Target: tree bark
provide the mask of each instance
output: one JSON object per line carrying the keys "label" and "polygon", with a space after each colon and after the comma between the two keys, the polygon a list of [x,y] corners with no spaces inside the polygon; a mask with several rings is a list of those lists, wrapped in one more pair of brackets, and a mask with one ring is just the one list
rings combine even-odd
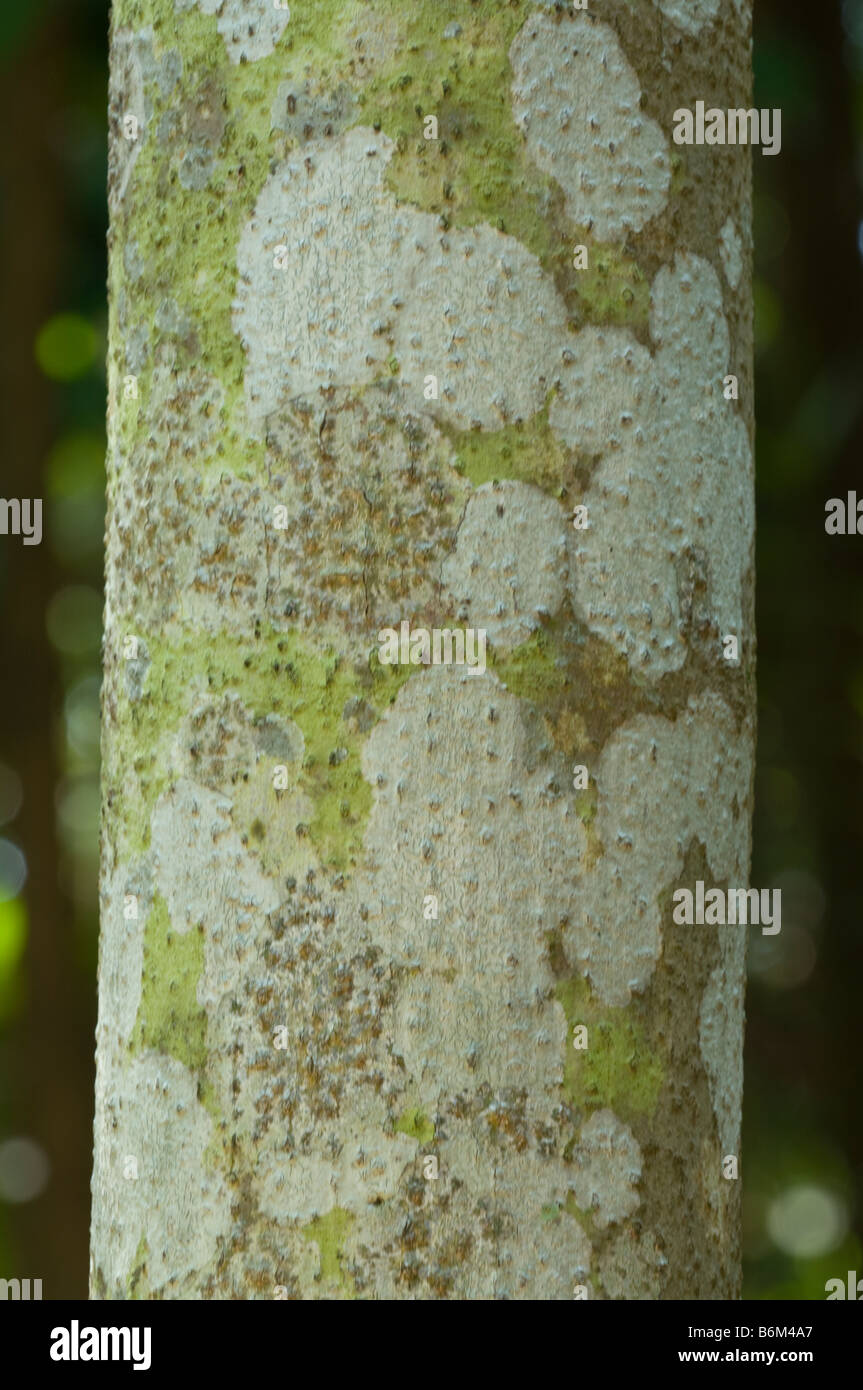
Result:
{"label": "tree bark", "polygon": [[[739,1181],[722,1174],[739,1154],[745,931],[671,922],[677,887],[747,885],[754,720],[750,166],[747,149],[672,144],[675,108],[749,106],[750,11],[746,0],[592,0],[590,12],[521,0],[258,4],[116,0],[112,26],[109,441],[100,1000],[91,1292],[105,1298],[728,1298],[739,1293]],[[486,632],[488,666],[386,664],[382,633],[416,629]]]}

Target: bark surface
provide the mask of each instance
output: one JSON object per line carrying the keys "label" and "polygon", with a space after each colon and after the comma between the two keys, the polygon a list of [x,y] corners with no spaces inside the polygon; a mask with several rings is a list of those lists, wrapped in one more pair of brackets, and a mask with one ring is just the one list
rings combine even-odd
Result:
{"label": "bark surface", "polygon": [[[103,744],[102,918],[91,1289],[100,1298],[731,1298],[739,1291],[739,1182],[723,1177],[723,1159],[739,1155],[745,930],[672,924],[674,888],[747,886],[754,724],[750,151],[672,143],[674,109],[750,105],[750,5],[744,0],[591,0],[590,12],[526,0],[292,0],[289,12],[262,0],[115,0],[112,30],[108,539]],[[486,631],[487,668],[381,664],[379,632],[415,628]],[[738,638],[739,661],[724,659],[726,636]]]}

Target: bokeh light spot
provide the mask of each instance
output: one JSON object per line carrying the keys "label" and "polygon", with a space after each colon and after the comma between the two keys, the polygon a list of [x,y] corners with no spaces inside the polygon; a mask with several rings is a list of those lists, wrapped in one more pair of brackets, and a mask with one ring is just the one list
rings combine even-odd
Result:
{"label": "bokeh light spot", "polygon": [[72,313],[56,315],[47,322],[38,333],[35,345],[36,359],[44,374],[53,380],[70,381],[83,376],[94,363],[97,345],[97,336],[93,325],[81,315]]}
{"label": "bokeh light spot", "polygon": [[103,432],[94,430],[80,430],[65,435],[52,450],[48,458],[46,472],[49,494],[53,497],[74,497],[84,493],[102,493],[105,483],[105,462],[106,444]]}
{"label": "bokeh light spot", "polygon": [[48,635],[53,645],[65,655],[76,656],[99,653],[102,628],[102,600],[97,590],[88,586],[67,586],[55,594],[48,606],[46,621]]}
{"label": "bokeh light spot", "polygon": [[0,1143],[0,1200],[10,1203],[19,1204],[33,1200],[45,1190],[50,1174],[50,1164],[44,1149],[30,1138],[16,1137]]}
{"label": "bokeh light spot", "polygon": [[0,904],[16,897],[23,887],[27,876],[27,866],[25,856],[19,848],[8,840],[0,839]]}
{"label": "bokeh light spot", "polygon": [[848,1230],[848,1213],[844,1202],[828,1190],[812,1185],[798,1185],[789,1188],[770,1203],[767,1214],[767,1230],[775,1245],[785,1253],[798,1258],[815,1258],[829,1253],[841,1244]]}

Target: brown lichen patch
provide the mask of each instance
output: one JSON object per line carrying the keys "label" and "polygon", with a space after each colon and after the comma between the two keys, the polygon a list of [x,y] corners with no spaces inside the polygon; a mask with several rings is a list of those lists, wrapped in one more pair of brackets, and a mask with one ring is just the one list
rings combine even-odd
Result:
{"label": "brown lichen patch", "polygon": [[635,682],[625,657],[603,639],[584,630],[566,603],[558,615],[540,628],[529,640],[505,655],[492,654],[491,666],[506,688],[539,710],[551,740],[565,755],[590,766],[616,727],[639,713],[667,711],[668,705],[653,691]]}
{"label": "brown lichen patch", "polygon": [[415,412],[395,382],[358,393],[328,391],[324,405],[314,412],[301,406],[269,422],[270,491],[274,504],[287,503],[292,520],[287,530],[267,532],[271,604],[277,611],[291,601],[296,620],[318,631],[322,624],[374,637],[379,627],[411,618],[435,595],[440,564],[454,540],[470,486],[456,473],[451,447],[428,417]]}
{"label": "brown lichen patch", "polygon": [[[644,1229],[654,1233],[667,1260],[661,1297],[665,1299],[729,1299],[739,1297],[739,1234],[740,1182],[724,1180],[717,1124],[699,1038],[699,1015],[705,987],[721,956],[718,931],[739,931],[738,927],[678,926],[671,923],[672,894],[678,886],[692,889],[697,879],[714,883],[704,846],[693,841],[678,879],[663,894],[663,953],[644,996],[642,1009],[648,1045],[662,1063],[665,1079],[652,1123],[632,1122],[644,1156],[641,1219]],[[721,1214],[722,1239],[717,1224],[716,1210]]]}

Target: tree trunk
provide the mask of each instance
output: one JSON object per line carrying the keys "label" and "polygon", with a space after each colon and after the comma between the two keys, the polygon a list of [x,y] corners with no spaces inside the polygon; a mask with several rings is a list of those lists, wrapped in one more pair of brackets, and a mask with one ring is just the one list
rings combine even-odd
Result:
{"label": "tree trunk", "polygon": [[738,1294],[739,1262],[739,1154],[745,930],[672,923],[674,889],[747,885],[753,753],[752,400],[748,150],[672,143],[676,108],[749,106],[748,0],[592,0],[590,12],[524,0],[291,0],[290,10],[232,0],[116,0],[112,28],[109,470],[101,948],[91,1292],[105,1298],[724,1298]]}

